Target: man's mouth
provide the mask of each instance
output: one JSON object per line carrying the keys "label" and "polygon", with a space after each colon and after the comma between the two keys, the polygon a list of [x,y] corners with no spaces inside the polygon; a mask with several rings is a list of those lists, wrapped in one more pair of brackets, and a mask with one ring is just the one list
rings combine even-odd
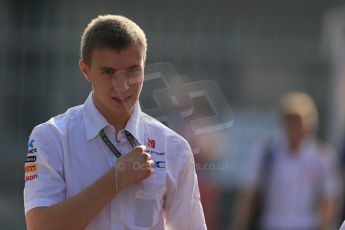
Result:
{"label": "man's mouth", "polygon": [[131,97],[132,96],[128,96],[124,97],[112,97],[112,99],[118,103],[125,103],[129,101]]}

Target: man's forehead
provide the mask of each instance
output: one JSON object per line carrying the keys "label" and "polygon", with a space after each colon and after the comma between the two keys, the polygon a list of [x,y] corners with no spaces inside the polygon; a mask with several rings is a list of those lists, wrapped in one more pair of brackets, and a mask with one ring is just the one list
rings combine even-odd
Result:
{"label": "man's forehead", "polygon": [[145,55],[145,50],[141,47],[137,45],[133,45],[119,50],[117,50],[106,47],[98,47],[93,49],[91,53],[91,65],[98,67],[111,67],[117,69],[121,69],[143,64]]}

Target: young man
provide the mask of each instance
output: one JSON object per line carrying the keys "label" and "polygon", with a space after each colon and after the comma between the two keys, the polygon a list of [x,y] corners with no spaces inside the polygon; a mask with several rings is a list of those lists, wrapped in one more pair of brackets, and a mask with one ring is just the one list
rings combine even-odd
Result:
{"label": "young man", "polygon": [[92,85],[93,90],[84,104],[70,109],[33,129],[29,142],[29,152],[25,162],[25,179],[24,198],[26,218],[28,229],[139,229],[206,229],[192,153],[188,144],[184,139],[151,117],[141,112],[138,100],[143,84],[144,68],[147,46],[145,35],[138,25],[123,16],[106,15],[95,18],[86,28],[81,40],[81,55],[80,68],[85,77]]}

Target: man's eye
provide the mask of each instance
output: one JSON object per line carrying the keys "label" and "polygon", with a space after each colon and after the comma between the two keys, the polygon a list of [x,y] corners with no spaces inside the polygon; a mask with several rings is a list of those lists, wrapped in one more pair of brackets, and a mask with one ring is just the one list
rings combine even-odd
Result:
{"label": "man's eye", "polygon": [[134,68],[130,68],[129,71],[131,73],[135,73],[139,71],[141,69],[138,67],[132,67]]}
{"label": "man's eye", "polygon": [[111,70],[104,70],[102,73],[106,75],[112,75],[113,73],[113,71]]}

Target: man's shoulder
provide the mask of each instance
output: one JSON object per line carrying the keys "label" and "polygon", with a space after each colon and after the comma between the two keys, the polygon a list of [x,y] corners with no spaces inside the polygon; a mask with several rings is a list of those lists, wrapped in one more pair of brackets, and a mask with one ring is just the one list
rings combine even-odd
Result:
{"label": "man's shoulder", "polygon": [[51,118],[47,121],[38,125],[33,129],[32,134],[43,134],[41,135],[49,134],[55,132],[60,133],[58,134],[65,135],[67,132],[68,128],[72,125],[79,125],[82,120],[82,111],[83,105],[79,105],[69,108],[68,110],[61,114],[55,116]]}

